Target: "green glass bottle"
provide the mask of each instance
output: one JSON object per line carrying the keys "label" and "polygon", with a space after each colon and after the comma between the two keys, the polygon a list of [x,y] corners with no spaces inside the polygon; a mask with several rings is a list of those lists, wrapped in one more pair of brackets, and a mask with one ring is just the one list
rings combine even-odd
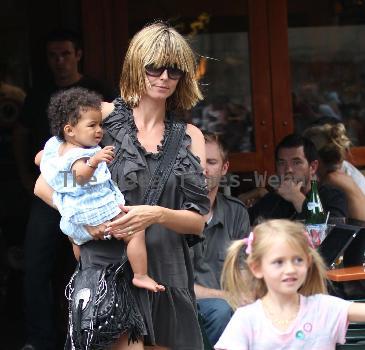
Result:
{"label": "green glass bottle", "polygon": [[304,223],[313,225],[314,224],[324,224],[326,221],[326,215],[323,208],[318,191],[318,187],[317,182],[316,180],[311,180],[311,189],[307,196],[306,220]]}

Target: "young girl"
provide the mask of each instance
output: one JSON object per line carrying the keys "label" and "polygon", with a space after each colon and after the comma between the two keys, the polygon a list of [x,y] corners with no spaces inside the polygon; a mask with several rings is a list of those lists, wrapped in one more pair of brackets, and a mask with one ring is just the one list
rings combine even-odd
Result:
{"label": "young girl", "polygon": [[[124,197],[117,186],[113,182],[106,164],[113,160],[114,155],[112,146],[107,146],[101,149],[98,145],[103,136],[101,106],[101,100],[98,95],[83,88],[72,88],[58,93],[51,98],[48,110],[51,131],[54,136],[48,140],[43,150],[36,157],[35,163],[40,163],[41,173],[49,185],[54,189],[53,202],[61,214],[60,229],[78,245],[83,244],[94,239],[83,226],[96,226],[111,220],[121,214],[119,206],[125,204]],[[144,238],[144,231],[135,232],[131,226],[127,237],[123,238],[127,244],[127,255],[134,273],[133,284],[138,287],[147,289],[156,292],[166,289],[157,283],[147,275],[147,256]],[[104,235],[104,239],[110,239],[111,235]],[[78,247],[74,247],[74,251],[78,254]]]}
{"label": "young girl", "polygon": [[[289,349],[334,350],[337,343],[344,343],[348,322],[365,322],[365,304],[352,303],[326,294],[326,274],[324,264],[318,253],[310,246],[309,239],[302,224],[281,219],[267,221],[255,227],[249,238],[233,243],[229,250],[223,270],[222,285],[227,292],[232,306],[236,308],[249,300],[250,304],[238,308],[215,347],[220,350],[241,350],[245,349],[256,350]],[[242,262],[242,251],[247,254]]]}

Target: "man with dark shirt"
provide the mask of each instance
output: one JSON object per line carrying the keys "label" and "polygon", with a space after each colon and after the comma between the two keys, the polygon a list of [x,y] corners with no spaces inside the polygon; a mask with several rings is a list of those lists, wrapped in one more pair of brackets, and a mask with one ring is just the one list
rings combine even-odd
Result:
{"label": "man with dark shirt", "polygon": [[222,179],[227,173],[229,165],[227,158],[227,151],[217,137],[213,134],[205,133],[206,153],[206,169],[209,193],[208,194],[211,204],[210,212],[207,215],[207,223],[203,233],[204,240],[191,248],[191,253],[194,271],[195,282],[194,286],[198,307],[203,320],[203,326],[209,340],[212,345],[216,343],[230,319],[232,315],[232,310],[226,301],[224,292],[220,289],[220,280],[222,268],[226,255],[226,251],[233,240],[241,239],[249,233],[249,219],[247,211],[242,202],[235,198],[224,195],[218,191],[219,185]]}
{"label": "man with dark shirt", "polygon": [[[305,212],[303,209],[307,203],[306,196],[311,187],[311,181],[315,176],[318,166],[318,155],[314,145],[311,141],[295,134],[292,134],[285,137],[276,147],[275,152],[276,170],[279,180],[279,184],[276,190],[268,193],[252,206],[249,210],[251,224],[255,224],[260,219],[278,218],[299,219],[304,219]],[[324,184],[319,187],[319,193],[324,210],[330,213],[330,217],[347,217],[347,202],[344,193],[338,189],[328,185]]]}
{"label": "man with dark shirt", "polygon": [[[60,216],[58,212],[34,196],[27,226],[24,249],[25,249],[25,274],[24,281],[25,303],[26,339],[27,344],[22,348],[26,350],[46,350],[57,349],[56,336],[58,329],[55,324],[55,311],[59,305],[55,305],[52,284],[52,278],[57,260],[61,258],[65,269],[64,276],[56,276],[56,280],[61,280],[60,288],[64,288],[68,273],[72,271],[66,271],[68,264],[71,268],[75,263],[65,251],[71,251],[66,238],[59,229]],[[79,86],[101,93],[101,86],[98,82],[82,75],[79,70],[79,64],[82,54],[78,38],[73,32],[65,30],[57,30],[48,36],[46,44],[47,61],[52,75],[52,81],[34,87],[29,93],[26,98],[20,118],[19,124],[14,135],[14,146],[19,175],[25,188],[33,195],[34,182],[39,173],[34,164],[34,156],[44,145],[50,136],[47,114],[47,109],[50,97],[59,90]],[[58,253],[63,246],[62,256]]]}

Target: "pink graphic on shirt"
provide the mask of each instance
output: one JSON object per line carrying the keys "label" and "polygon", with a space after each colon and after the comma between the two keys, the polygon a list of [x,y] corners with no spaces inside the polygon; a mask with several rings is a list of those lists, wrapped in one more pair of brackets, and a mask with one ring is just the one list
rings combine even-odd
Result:
{"label": "pink graphic on shirt", "polygon": [[305,323],[303,327],[304,331],[308,332],[308,333],[312,331],[312,324],[310,323]]}

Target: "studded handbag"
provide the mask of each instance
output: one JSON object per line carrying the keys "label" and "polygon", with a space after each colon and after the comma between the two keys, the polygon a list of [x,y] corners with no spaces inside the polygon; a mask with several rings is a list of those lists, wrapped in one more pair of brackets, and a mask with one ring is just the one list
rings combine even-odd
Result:
{"label": "studded handbag", "polygon": [[145,332],[145,328],[142,316],[139,312],[136,302],[131,292],[130,281],[130,273],[126,272],[127,260],[122,263],[116,264],[111,264],[105,267],[94,266],[82,269],[81,262],[70,280],[66,288],[66,296],[69,301],[69,325],[68,340],[64,349],[86,350],[91,349],[100,350],[113,343],[124,333],[129,334],[129,341],[137,341]]}

